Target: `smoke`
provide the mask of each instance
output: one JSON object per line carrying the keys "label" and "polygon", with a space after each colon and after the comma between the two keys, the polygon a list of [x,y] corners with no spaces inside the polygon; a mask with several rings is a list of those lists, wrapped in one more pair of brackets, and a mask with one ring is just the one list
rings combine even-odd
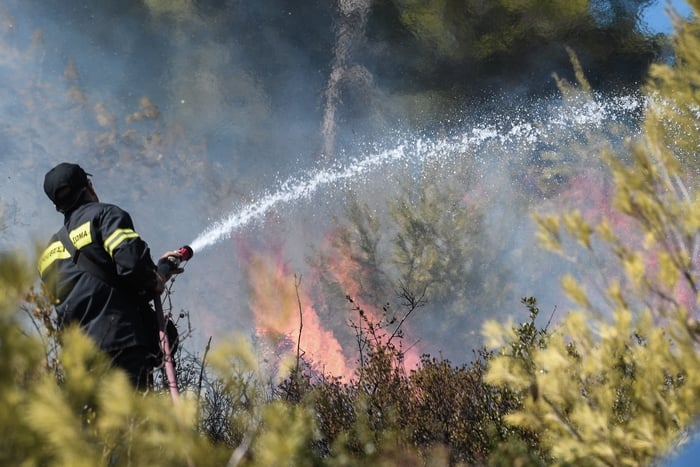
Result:
{"label": "smoke", "polygon": [[[274,254],[284,256],[290,269],[303,274],[319,274],[309,265],[309,258],[320,254],[324,241],[323,236],[336,217],[344,217],[349,195],[369,207],[381,221],[380,232],[387,239],[395,229],[386,213],[387,207],[405,185],[417,183],[429,172],[435,175],[428,182],[440,186],[455,186],[469,205],[477,206],[486,213],[479,230],[485,239],[472,239],[497,254],[482,257],[490,263],[473,266],[477,271],[497,273],[490,276],[463,278],[465,288],[475,293],[499,290],[499,295],[490,303],[478,297],[470,297],[456,321],[447,319],[444,313],[454,305],[449,299],[433,303],[411,320],[416,322],[407,338],[424,351],[460,359],[465,358],[465,349],[479,345],[478,327],[470,317],[506,317],[519,311],[519,299],[524,296],[536,296],[545,310],[566,309],[567,303],[559,290],[557,278],[569,269],[538,249],[530,216],[533,210],[580,209],[591,219],[611,208],[606,202],[611,196],[597,155],[609,144],[623,145],[617,134],[627,125],[634,122],[646,104],[642,98],[632,95],[596,96],[574,102],[552,99],[543,100],[504,114],[484,114],[464,122],[464,130],[440,137],[409,135],[397,140],[391,149],[365,147],[365,153],[355,160],[316,169],[301,177],[292,177],[278,181],[276,189],[264,191],[226,216],[211,223],[191,244],[196,251],[214,249],[222,240],[233,239],[235,245],[254,237],[260,250],[267,245],[283,245]],[[334,251],[327,267],[339,287],[337,299],[350,295],[357,300],[360,289],[353,283],[350,253]],[[370,310],[394,295],[375,296],[376,303],[364,302],[363,308]],[[392,257],[392,246],[385,240],[379,247],[379,256]],[[349,306],[337,305],[332,313],[348,312]],[[622,133],[627,137],[634,136],[636,129],[629,127]]]}
{"label": "smoke", "polygon": [[[62,220],[40,191],[44,173],[58,161],[77,161],[91,173],[100,198],[128,209],[155,256],[190,240],[196,255],[175,285],[174,307],[189,309],[195,330],[195,348],[212,335],[225,339],[235,328],[255,332],[256,316],[250,299],[252,277],[242,245],[254,245],[261,256],[278,245],[285,276],[314,277],[312,262],[328,233],[342,217],[350,195],[367,204],[387,226],[386,204],[396,197],[400,187],[419,181],[428,168],[440,174],[435,183],[462,183],[462,197],[487,207],[483,230],[502,249],[487,267],[503,271],[513,288],[504,288],[505,309],[476,309],[480,317],[517,312],[519,296],[536,295],[547,308],[562,304],[554,279],[562,269],[536,250],[528,210],[537,207],[555,209],[574,174],[597,165],[598,136],[605,133],[619,143],[630,131],[644,104],[636,95],[600,96],[569,103],[560,97],[517,103],[507,96],[432,127],[450,129],[440,132],[400,131],[402,120],[378,139],[355,133],[341,114],[354,89],[370,90],[374,104],[367,113],[408,107],[393,95],[384,101],[363,64],[352,53],[364,39],[369,2],[187,2],[129,1],[112,7],[100,2],[7,0],[0,11],[0,166],[3,178],[0,193],[2,217],[0,249],[21,249],[33,255],[34,241],[42,245]],[[464,339],[481,328],[476,320],[461,330],[442,326],[433,314],[412,328],[412,339],[422,339],[420,348],[432,352],[444,350],[458,359],[469,358]],[[319,313],[316,334],[325,335],[346,320]],[[458,178],[465,159],[471,161],[469,184]],[[562,148],[578,146],[586,157]],[[272,286],[256,296],[275,294]],[[318,153],[334,157],[318,161]]]}

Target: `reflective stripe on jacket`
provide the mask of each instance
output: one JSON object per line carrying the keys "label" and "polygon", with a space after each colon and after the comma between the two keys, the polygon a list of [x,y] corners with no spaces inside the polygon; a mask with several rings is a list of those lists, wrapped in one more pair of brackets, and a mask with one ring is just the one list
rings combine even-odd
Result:
{"label": "reflective stripe on jacket", "polygon": [[157,331],[155,327],[155,315],[149,304],[156,281],[156,267],[150,255],[149,247],[136,232],[129,214],[117,206],[95,202],[88,202],[67,213],[64,222],[72,242],[81,255],[86,255],[105,272],[104,276],[115,278],[110,284],[77,266],[55,233],[39,260],[38,269],[41,277],[58,303],[56,307],[60,324],[79,323],[104,351],[111,352],[137,345],[142,345],[152,349],[157,343]]}

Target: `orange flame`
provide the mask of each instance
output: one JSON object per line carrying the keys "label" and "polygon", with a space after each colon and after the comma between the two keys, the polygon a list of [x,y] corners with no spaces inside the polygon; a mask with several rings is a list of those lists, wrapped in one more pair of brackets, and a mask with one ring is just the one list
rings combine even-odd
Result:
{"label": "orange flame", "polygon": [[[327,271],[340,286],[344,293],[351,298],[356,306],[363,310],[368,320],[375,324],[384,321],[384,313],[374,304],[369,303],[366,299],[366,292],[361,285],[371,283],[369,272],[352,254],[348,245],[337,241],[337,232],[332,231],[327,237],[327,248],[332,249],[332,254],[328,255]],[[408,348],[403,348],[404,364],[406,368],[416,368],[420,362],[420,353],[417,345],[412,345]],[[389,332],[380,329],[377,336],[385,340],[389,338]]]}
{"label": "orange flame", "polygon": [[324,328],[306,290],[284,264],[280,255],[273,256],[256,253],[251,256],[248,262],[248,276],[251,289],[250,298],[250,307],[254,314],[259,335],[271,334],[284,337],[295,344],[293,351],[296,352],[296,343],[300,332],[299,347],[305,359],[313,369],[323,374],[348,378],[352,375],[352,370],[348,368],[340,345],[333,332]]}

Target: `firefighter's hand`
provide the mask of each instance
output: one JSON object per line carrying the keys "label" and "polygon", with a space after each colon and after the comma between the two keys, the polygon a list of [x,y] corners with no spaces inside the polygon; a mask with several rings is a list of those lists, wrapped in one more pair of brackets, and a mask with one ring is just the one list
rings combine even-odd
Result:
{"label": "firefighter's hand", "polygon": [[[184,269],[180,267],[176,267],[174,263],[168,259],[173,257],[176,258],[181,259],[182,257],[180,253],[176,251],[168,251],[161,256],[158,262],[159,269],[162,273],[166,269],[165,276],[165,281],[169,280],[173,275],[183,273]],[[164,263],[170,263],[169,266],[171,267],[161,269],[160,266]]]}

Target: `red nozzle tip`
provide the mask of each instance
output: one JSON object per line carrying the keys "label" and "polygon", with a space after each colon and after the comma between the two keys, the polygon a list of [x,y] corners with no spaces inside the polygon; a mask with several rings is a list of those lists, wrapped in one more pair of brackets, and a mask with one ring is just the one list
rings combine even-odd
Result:
{"label": "red nozzle tip", "polygon": [[187,245],[185,245],[178,250],[179,255],[181,256],[182,260],[186,261],[190,260],[193,256],[193,251],[191,247]]}

